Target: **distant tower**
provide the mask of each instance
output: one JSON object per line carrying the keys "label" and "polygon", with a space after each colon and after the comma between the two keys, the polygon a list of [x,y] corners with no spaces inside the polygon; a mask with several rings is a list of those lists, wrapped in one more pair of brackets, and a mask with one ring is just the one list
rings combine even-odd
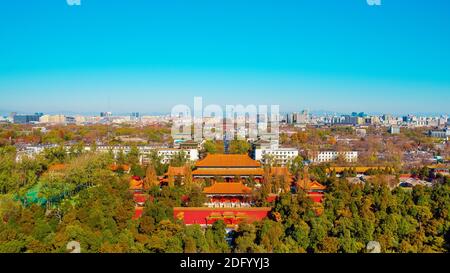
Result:
{"label": "distant tower", "polygon": [[226,134],[224,137],[224,153],[227,154],[229,153],[229,139],[228,141]]}
{"label": "distant tower", "polygon": [[8,119],[10,122],[14,122],[14,118],[17,114],[17,112],[11,112],[8,117]]}
{"label": "distant tower", "polygon": [[223,142],[224,140],[224,153],[227,154],[229,153],[229,149],[230,143],[234,136],[233,133],[233,131],[229,132],[231,131],[226,130],[225,132]]}

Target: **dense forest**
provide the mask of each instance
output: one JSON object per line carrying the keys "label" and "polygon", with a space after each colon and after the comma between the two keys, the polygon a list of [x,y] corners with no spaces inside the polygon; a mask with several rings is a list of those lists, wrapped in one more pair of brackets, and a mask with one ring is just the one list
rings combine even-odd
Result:
{"label": "dense forest", "polygon": [[[418,186],[412,189],[390,188],[382,182],[373,181],[357,184],[348,183],[345,179],[322,177],[322,182],[328,186],[322,214],[317,215],[309,198],[302,192],[281,194],[275,202],[269,218],[261,222],[251,224],[243,222],[236,231],[225,234],[225,223],[219,221],[205,229],[197,225],[186,226],[173,218],[173,207],[186,205],[182,197],[187,196],[194,200],[199,194],[198,188],[181,186],[167,187],[152,187],[148,191],[152,197],[146,204],[142,218],[133,221],[134,205],[132,194],[128,191],[130,174],[115,172],[108,168],[113,161],[111,154],[83,153],[81,149],[75,149],[68,154],[59,149],[51,149],[35,159],[25,159],[16,163],[14,147],[0,147],[0,252],[16,253],[27,252],[66,252],[67,243],[73,240],[80,242],[82,252],[141,252],[156,253],[179,252],[194,253],[217,252],[274,252],[278,253],[295,252],[341,252],[346,253],[365,252],[367,243],[374,240],[379,242],[383,252],[448,252],[450,248],[450,178],[443,178],[431,188]],[[136,162],[132,154],[121,159],[130,162]],[[133,168],[137,172],[142,172],[142,168]]]}

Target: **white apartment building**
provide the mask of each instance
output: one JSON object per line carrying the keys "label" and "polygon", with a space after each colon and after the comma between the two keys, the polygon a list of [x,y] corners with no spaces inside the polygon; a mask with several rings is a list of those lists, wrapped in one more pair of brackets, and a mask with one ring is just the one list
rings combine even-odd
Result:
{"label": "white apartment building", "polygon": [[62,115],[44,115],[40,117],[39,120],[40,123],[53,124],[65,124],[66,122],[66,116]]}
{"label": "white apartment building", "polygon": [[17,148],[16,161],[19,162],[24,158],[26,157],[31,158],[35,158],[36,155],[40,154],[46,149],[55,148],[59,146],[55,144],[49,144],[47,145],[25,145],[21,147],[15,147]]}
{"label": "white apartment building", "polygon": [[196,162],[199,158],[199,153],[197,149],[182,149],[169,148],[165,149],[158,149],[158,156],[162,157],[161,162],[165,164],[168,164],[173,157],[177,154],[184,151],[186,153],[187,157],[191,162]]}
{"label": "white apartment building", "polygon": [[298,149],[294,148],[277,148],[275,149],[255,149],[254,154],[254,159],[260,161],[265,164],[264,160],[265,156],[268,156],[273,157],[277,165],[284,166],[289,162],[298,156]]}
{"label": "white apartment building", "polygon": [[[198,149],[184,149],[170,148],[150,146],[137,146],[138,150],[139,150],[140,160],[141,163],[147,162],[152,151],[157,151],[157,155],[161,157],[161,163],[165,164],[169,163],[175,154],[179,153],[184,151],[186,154],[188,159],[193,162],[199,160],[199,153]],[[125,155],[131,151],[131,146],[111,146],[103,145],[97,147],[97,152],[110,152],[111,150],[115,157],[122,151]],[[86,147],[87,150],[90,150],[90,147]]]}
{"label": "white apartment building", "polygon": [[272,157],[278,165],[284,166],[290,161],[297,157],[299,153],[298,149],[294,148],[281,148],[278,146],[278,142],[276,142],[265,140],[259,140],[252,143],[252,150],[251,157],[255,160],[265,163],[264,160],[266,156]]}
{"label": "white apartment building", "polygon": [[400,134],[401,130],[400,132],[400,127],[398,126],[394,126],[394,125],[390,127],[388,131],[390,134]]}
{"label": "white apartment building", "polygon": [[446,128],[442,130],[430,130],[428,134],[429,134],[429,136],[437,138],[441,138],[446,139],[450,138],[450,129],[448,128]]}
{"label": "white apartment building", "polygon": [[342,152],[336,151],[322,151],[312,155],[311,161],[314,162],[318,163],[334,161],[334,160],[338,159],[339,156],[343,156],[346,161],[349,162],[357,162],[358,158],[358,152],[356,151],[346,151]]}

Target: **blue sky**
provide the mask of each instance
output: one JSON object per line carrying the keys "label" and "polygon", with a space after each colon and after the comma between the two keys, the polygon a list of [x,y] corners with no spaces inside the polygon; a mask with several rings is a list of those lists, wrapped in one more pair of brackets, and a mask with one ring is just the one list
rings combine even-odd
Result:
{"label": "blue sky", "polygon": [[365,0],[137,0],[81,0],[82,6],[68,6],[65,0],[44,0],[40,1],[8,0],[1,3],[0,10],[0,111],[43,112],[73,111],[78,112],[96,112],[108,110],[116,112],[168,112],[176,104],[193,104],[193,96],[202,96],[205,104],[280,104],[280,111],[298,111],[302,109],[348,112],[357,111],[399,113],[417,112],[450,113],[450,0],[382,0],[382,6],[368,6]]}

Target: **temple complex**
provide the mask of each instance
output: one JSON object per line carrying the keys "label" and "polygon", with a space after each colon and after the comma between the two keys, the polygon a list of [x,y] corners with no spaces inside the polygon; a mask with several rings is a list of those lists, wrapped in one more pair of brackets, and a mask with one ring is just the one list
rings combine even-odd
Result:
{"label": "temple complex", "polygon": [[[242,221],[251,222],[260,221],[269,215],[271,207],[254,207],[254,189],[245,184],[249,179],[258,184],[262,184],[266,179],[272,183],[276,182],[282,187],[281,192],[289,192],[294,188],[304,190],[314,203],[315,211],[320,213],[321,205],[326,187],[315,181],[311,181],[306,169],[302,179],[297,179],[289,171],[288,167],[273,167],[264,169],[260,162],[252,159],[248,155],[226,154],[209,154],[192,167],[188,165],[180,167],[170,166],[165,174],[159,180],[161,185],[173,186],[175,181],[182,184],[189,180],[192,183],[206,184],[202,191],[207,200],[202,207],[174,207],[174,218],[183,221],[185,225],[198,224],[203,226],[210,225],[216,221],[223,220],[229,228],[234,228]],[[148,197],[143,194],[144,186],[142,179],[131,179],[130,189],[134,194],[136,206],[136,219],[142,212],[142,208]],[[266,200],[270,203],[274,202],[279,194],[271,193]]]}
{"label": "temple complex", "polygon": [[[223,220],[229,228],[233,228],[242,221],[250,222],[259,221],[267,217],[271,208],[252,207],[253,201],[253,189],[244,185],[243,180],[250,178],[257,183],[263,182],[264,172],[261,163],[252,159],[247,155],[223,154],[209,154],[203,159],[198,161],[195,165],[191,175],[194,182],[198,182],[208,180],[212,183],[211,186],[206,187],[202,190],[207,199],[204,207],[188,208],[174,208],[174,218],[181,220],[188,225],[192,224],[209,225],[219,220]],[[168,173],[176,170],[169,170]]]}

